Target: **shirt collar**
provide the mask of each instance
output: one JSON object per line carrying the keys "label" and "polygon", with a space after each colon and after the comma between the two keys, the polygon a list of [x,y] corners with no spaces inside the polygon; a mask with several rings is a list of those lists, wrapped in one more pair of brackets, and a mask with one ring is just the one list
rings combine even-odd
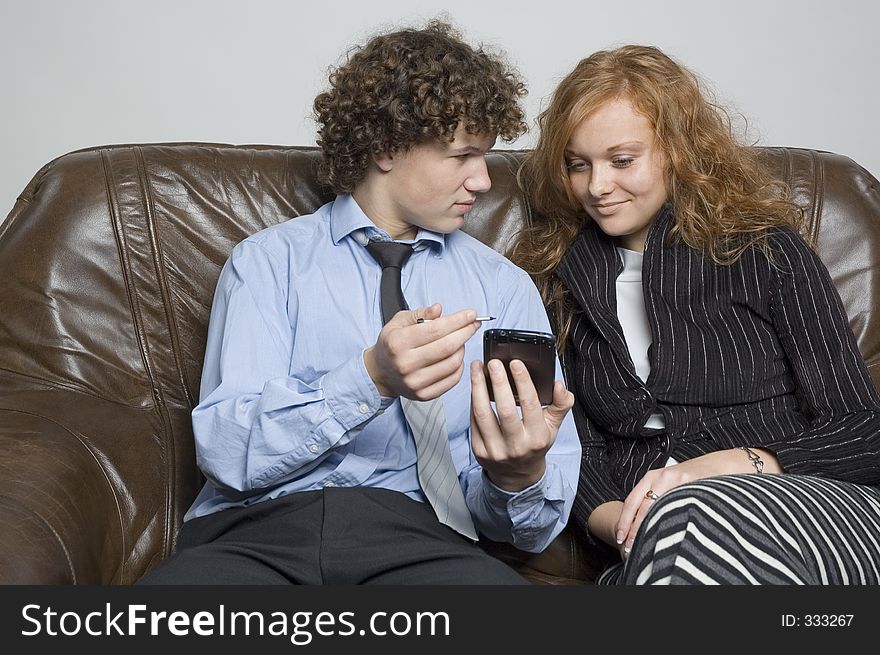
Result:
{"label": "shirt collar", "polygon": [[[346,237],[350,236],[363,245],[372,240],[387,241],[391,239],[387,232],[376,227],[350,194],[338,195],[332,207],[330,218],[330,232],[333,243],[337,245]],[[402,242],[416,244],[416,250],[431,246],[440,256],[445,248],[446,235],[420,228],[414,240]]]}

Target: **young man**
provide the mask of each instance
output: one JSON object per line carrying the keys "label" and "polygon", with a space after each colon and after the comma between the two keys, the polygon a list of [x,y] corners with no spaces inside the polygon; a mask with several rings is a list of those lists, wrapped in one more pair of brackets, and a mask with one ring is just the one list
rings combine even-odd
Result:
{"label": "young man", "polygon": [[[500,361],[488,366],[497,406],[491,406],[482,366],[482,315],[492,315],[499,327],[550,331],[544,307],[530,277],[492,250],[459,230],[478,195],[491,187],[484,158],[498,136],[511,141],[525,130],[519,100],[525,88],[500,59],[465,44],[445,24],[433,23],[423,30],[405,30],[373,38],[330,76],[331,89],[315,98],[324,179],[339,195],[316,212],[261,231],[236,246],[221,274],[213,303],[199,404],[192,413],[198,461],[208,481],[185,518],[176,553],[145,577],[146,583],[517,584],[525,580],[476,545],[477,534],[537,553],[566,525],[577,484],[581,448],[569,412],[573,397],[557,379],[551,406],[542,409],[524,365],[510,366],[523,406],[520,416]],[[406,254],[385,273],[378,252],[390,241]],[[394,270],[402,279],[403,298],[394,306]],[[436,489],[446,460],[452,483]]]}

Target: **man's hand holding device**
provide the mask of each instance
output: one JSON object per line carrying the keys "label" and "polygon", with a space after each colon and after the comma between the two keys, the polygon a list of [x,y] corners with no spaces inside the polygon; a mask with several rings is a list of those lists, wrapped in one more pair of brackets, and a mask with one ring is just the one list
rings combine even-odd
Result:
{"label": "man's hand holding device", "polygon": [[486,364],[474,360],[470,365],[472,389],[471,418],[471,445],[475,456],[494,484],[507,491],[520,491],[538,482],[544,474],[546,454],[555,440],[558,429],[573,404],[573,396],[561,381],[555,381],[555,338],[550,334],[515,330],[495,329],[484,332],[484,357]]}

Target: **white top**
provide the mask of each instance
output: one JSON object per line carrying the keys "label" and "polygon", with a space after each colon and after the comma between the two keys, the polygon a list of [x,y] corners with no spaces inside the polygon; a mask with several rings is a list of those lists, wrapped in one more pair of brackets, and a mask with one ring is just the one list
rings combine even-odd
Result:
{"label": "white top", "polygon": [[[646,312],[642,283],[642,269],[643,253],[633,251],[618,247],[617,249],[622,259],[624,267],[616,282],[617,302],[617,313],[634,367],[637,375],[643,382],[647,380],[650,370],[650,363],[648,357],[648,349],[652,342],[652,335]],[[665,424],[662,414],[658,412],[651,415],[645,423],[645,427],[654,428],[663,428]]]}

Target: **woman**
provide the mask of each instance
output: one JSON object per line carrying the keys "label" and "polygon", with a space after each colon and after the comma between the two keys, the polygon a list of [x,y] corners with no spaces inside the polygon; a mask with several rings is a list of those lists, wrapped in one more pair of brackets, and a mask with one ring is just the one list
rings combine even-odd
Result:
{"label": "woman", "polygon": [[586,57],[560,84],[539,120],[540,137],[520,176],[540,218],[516,242],[510,257],[534,275],[555,321],[583,448],[581,480],[570,524],[606,567],[599,583],[871,584],[880,582],[880,402],[827,271],[798,233],[802,213],[764,169],[756,151],[738,143],[725,112],[711,102],[697,77],[655,47],[627,46]]}

